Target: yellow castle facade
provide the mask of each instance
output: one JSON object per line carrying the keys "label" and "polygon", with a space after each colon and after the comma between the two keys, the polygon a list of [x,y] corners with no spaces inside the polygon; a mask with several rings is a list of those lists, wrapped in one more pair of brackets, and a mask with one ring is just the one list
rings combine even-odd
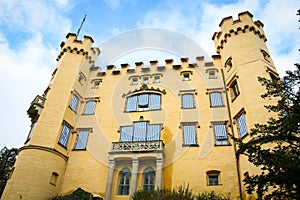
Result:
{"label": "yellow castle facade", "polygon": [[32,123],[30,132],[24,146],[20,148],[18,157],[13,171],[2,196],[1,200],[47,200],[61,194],[68,194],[80,187],[89,192],[101,196],[107,200],[129,200],[131,195],[137,190],[151,190],[159,188],[175,188],[181,185],[188,185],[195,192],[214,191],[221,194],[230,194],[232,199],[247,199],[251,198],[245,191],[242,181],[245,172],[255,172],[255,168],[249,164],[246,157],[236,155],[237,147],[230,136],[241,138],[246,141],[251,140],[249,132],[255,123],[265,122],[270,115],[263,106],[269,103],[259,97],[266,91],[258,81],[258,77],[271,78],[278,75],[268,50],[262,21],[254,21],[251,12],[239,13],[237,21],[229,17],[223,19],[220,24],[221,30],[213,35],[217,55],[212,55],[212,62],[207,62],[201,54],[196,58],[196,62],[190,63],[188,58],[180,58],[180,64],[175,64],[174,60],[166,59],[164,64],[153,60],[148,63],[138,62],[133,66],[124,63],[120,66],[108,65],[104,71],[95,65],[97,59],[101,59],[100,49],[93,47],[93,39],[86,35],[82,41],[78,40],[75,34],[69,33],[65,42],[61,43],[61,49],[57,58],[57,65],[48,87],[42,95],[35,98],[28,111]]}

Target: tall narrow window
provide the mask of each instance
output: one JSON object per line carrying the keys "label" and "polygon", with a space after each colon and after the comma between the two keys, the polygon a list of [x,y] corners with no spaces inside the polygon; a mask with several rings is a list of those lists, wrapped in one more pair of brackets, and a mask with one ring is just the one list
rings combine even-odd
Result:
{"label": "tall narrow window", "polygon": [[212,92],[208,95],[210,95],[210,106],[213,107],[219,107],[223,106],[222,95],[222,93],[220,92]]}
{"label": "tall narrow window", "polygon": [[86,104],[86,106],[83,114],[94,114],[96,105],[96,101],[94,100],[90,101],[89,100]]}
{"label": "tall narrow window", "polygon": [[118,195],[129,195],[130,182],[130,178],[131,174],[128,168],[124,168],[120,173],[119,178]]}
{"label": "tall narrow window", "polygon": [[226,126],[225,124],[214,124],[213,126],[215,138],[215,145],[228,145],[228,140]]}
{"label": "tall narrow window", "polygon": [[65,147],[67,147],[67,144],[68,142],[71,129],[71,127],[64,123],[62,128],[60,136],[59,141],[58,143]]}
{"label": "tall narrow window", "polygon": [[78,105],[79,101],[79,97],[77,95],[73,94],[72,97],[71,101],[69,106],[70,106],[71,109],[75,112],[76,112]]}
{"label": "tall narrow window", "polygon": [[78,134],[78,135],[75,147],[74,149],[79,150],[85,150],[86,148],[87,143],[90,130],[80,130]]}
{"label": "tall narrow window", "polygon": [[185,109],[191,108],[195,108],[194,101],[194,94],[187,93],[189,94],[183,94],[181,95],[182,103],[182,108]]}
{"label": "tall narrow window", "polygon": [[183,135],[183,146],[197,146],[196,137],[196,123],[182,123]]}
{"label": "tall narrow window", "polygon": [[135,122],[134,125],[134,132],[133,141],[145,141],[146,137],[147,127],[147,122]]}
{"label": "tall narrow window", "polygon": [[151,168],[147,168],[144,173],[144,179],[143,186],[143,190],[149,191],[153,191],[154,190],[155,178],[155,173],[153,169]]}
{"label": "tall narrow window", "polygon": [[232,102],[235,98],[236,100],[236,97],[240,94],[238,86],[236,79],[231,85],[230,87],[230,91],[232,99]]}
{"label": "tall narrow window", "polygon": [[31,128],[29,133],[27,137],[27,140],[26,141],[30,140],[32,136],[35,126],[35,123],[37,122],[31,124]]}
{"label": "tall narrow window", "polygon": [[245,118],[245,114],[243,112],[241,115],[236,118],[238,127],[238,131],[241,138],[245,136],[248,132]]}

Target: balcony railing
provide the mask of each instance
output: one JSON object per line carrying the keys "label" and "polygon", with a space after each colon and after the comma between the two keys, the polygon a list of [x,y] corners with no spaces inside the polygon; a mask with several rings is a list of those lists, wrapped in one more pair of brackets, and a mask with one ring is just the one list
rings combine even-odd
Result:
{"label": "balcony railing", "polygon": [[160,140],[156,141],[144,141],[126,142],[113,142],[112,149],[111,153],[112,152],[147,152],[152,151],[163,150],[163,142]]}

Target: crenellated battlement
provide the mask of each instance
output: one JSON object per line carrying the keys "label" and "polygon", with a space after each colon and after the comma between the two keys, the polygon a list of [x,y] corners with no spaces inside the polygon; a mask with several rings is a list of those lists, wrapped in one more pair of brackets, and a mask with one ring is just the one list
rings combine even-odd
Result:
{"label": "crenellated battlement", "polygon": [[223,19],[219,25],[221,29],[221,31],[219,32],[215,32],[212,38],[214,41],[216,49],[217,52],[220,53],[220,51],[231,37],[248,32],[252,32],[265,42],[267,39],[264,32],[263,28],[264,24],[260,21],[259,20],[255,21],[253,21],[253,15],[247,11],[238,14],[238,18],[237,20],[233,20],[232,16],[227,17]]}
{"label": "crenellated battlement", "polygon": [[160,72],[164,71],[169,68],[170,69],[181,71],[193,68],[202,67],[212,67],[214,66],[213,62],[205,62],[204,60],[204,56],[200,56],[196,58],[196,62],[194,63],[189,63],[189,58],[180,58],[180,63],[176,64],[174,60],[172,59],[165,59],[165,63],[161,64],[156,60],[149,61],[149,63],[145,63],[141,61],[137,62],[135,62],[133,66],[127,63],[120,64],[119,66],[113,65],[109,65],[105,67],[105,69],[100,67],[94,67],[90,69],[92,70],[95,68],[99,69],[100,68],[101,72],[98,72],[98,76],[103,76],[107,74],[117,75],[123,73],[127,73],[131,74],[138,73],[146,73],[152,71]]}
{"label": "crenellated battlement", "polygon": [[100,49],[97,47],[92,47],[92,45],[94,41],[91,36],[84,36],[84,37],[83,41],[79,40],[77,40],[77,38],[76,34],[72,33],[68,33],[66,37],[68,39],[64,42],[62,42],[60,46],[61,48],[60,52],[56,60],[59,61],[62,56],[67,52],[71,53],[78,54],[85,56],[89,61],[89,63],[93,64],[95,63],[95,59],[100,53]]}

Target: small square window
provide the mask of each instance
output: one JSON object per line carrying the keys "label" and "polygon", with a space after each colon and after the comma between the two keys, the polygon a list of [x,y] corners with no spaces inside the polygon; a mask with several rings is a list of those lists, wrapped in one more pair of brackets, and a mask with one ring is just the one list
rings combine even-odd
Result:
{"label": "small square window", "polygon": [[144,77],[143,80],[144,85],[145,84],[149,84],[149,78],[148,77]]}
{"label": "small square window", "polygon": [[208,180],[209,178],[209,185],[219,185],[218,176],[216,175],[209,175]]}
{"label": "small square window", "polygon": [[132,85],[137,85],[138,83],[138,78],[132,78]]}
{"label": "small square window", "polygon": [[215,79],[216,77],[215,71],[209,71],[209,79]]}
{"label": "small square window", "polygon": [[220,185],[220,171],[216,170],[211,170],[206,172],[207,176],[207,185],[209,186],[213,186]]}
{"label": "small square window", "polygon": [[97,89],[98,89],[100,85],[100,81],[95,81],[94,84],[94,88]]}
{"label": "small square window", "polygon": [[183,80],[185,81],[189,81],[190,80],[189,73],[184,73],[183,76]]}
{"label": "small square window", "polygon": [[154,79],[154,83],[160,83],[160,76],[155,76]]}

